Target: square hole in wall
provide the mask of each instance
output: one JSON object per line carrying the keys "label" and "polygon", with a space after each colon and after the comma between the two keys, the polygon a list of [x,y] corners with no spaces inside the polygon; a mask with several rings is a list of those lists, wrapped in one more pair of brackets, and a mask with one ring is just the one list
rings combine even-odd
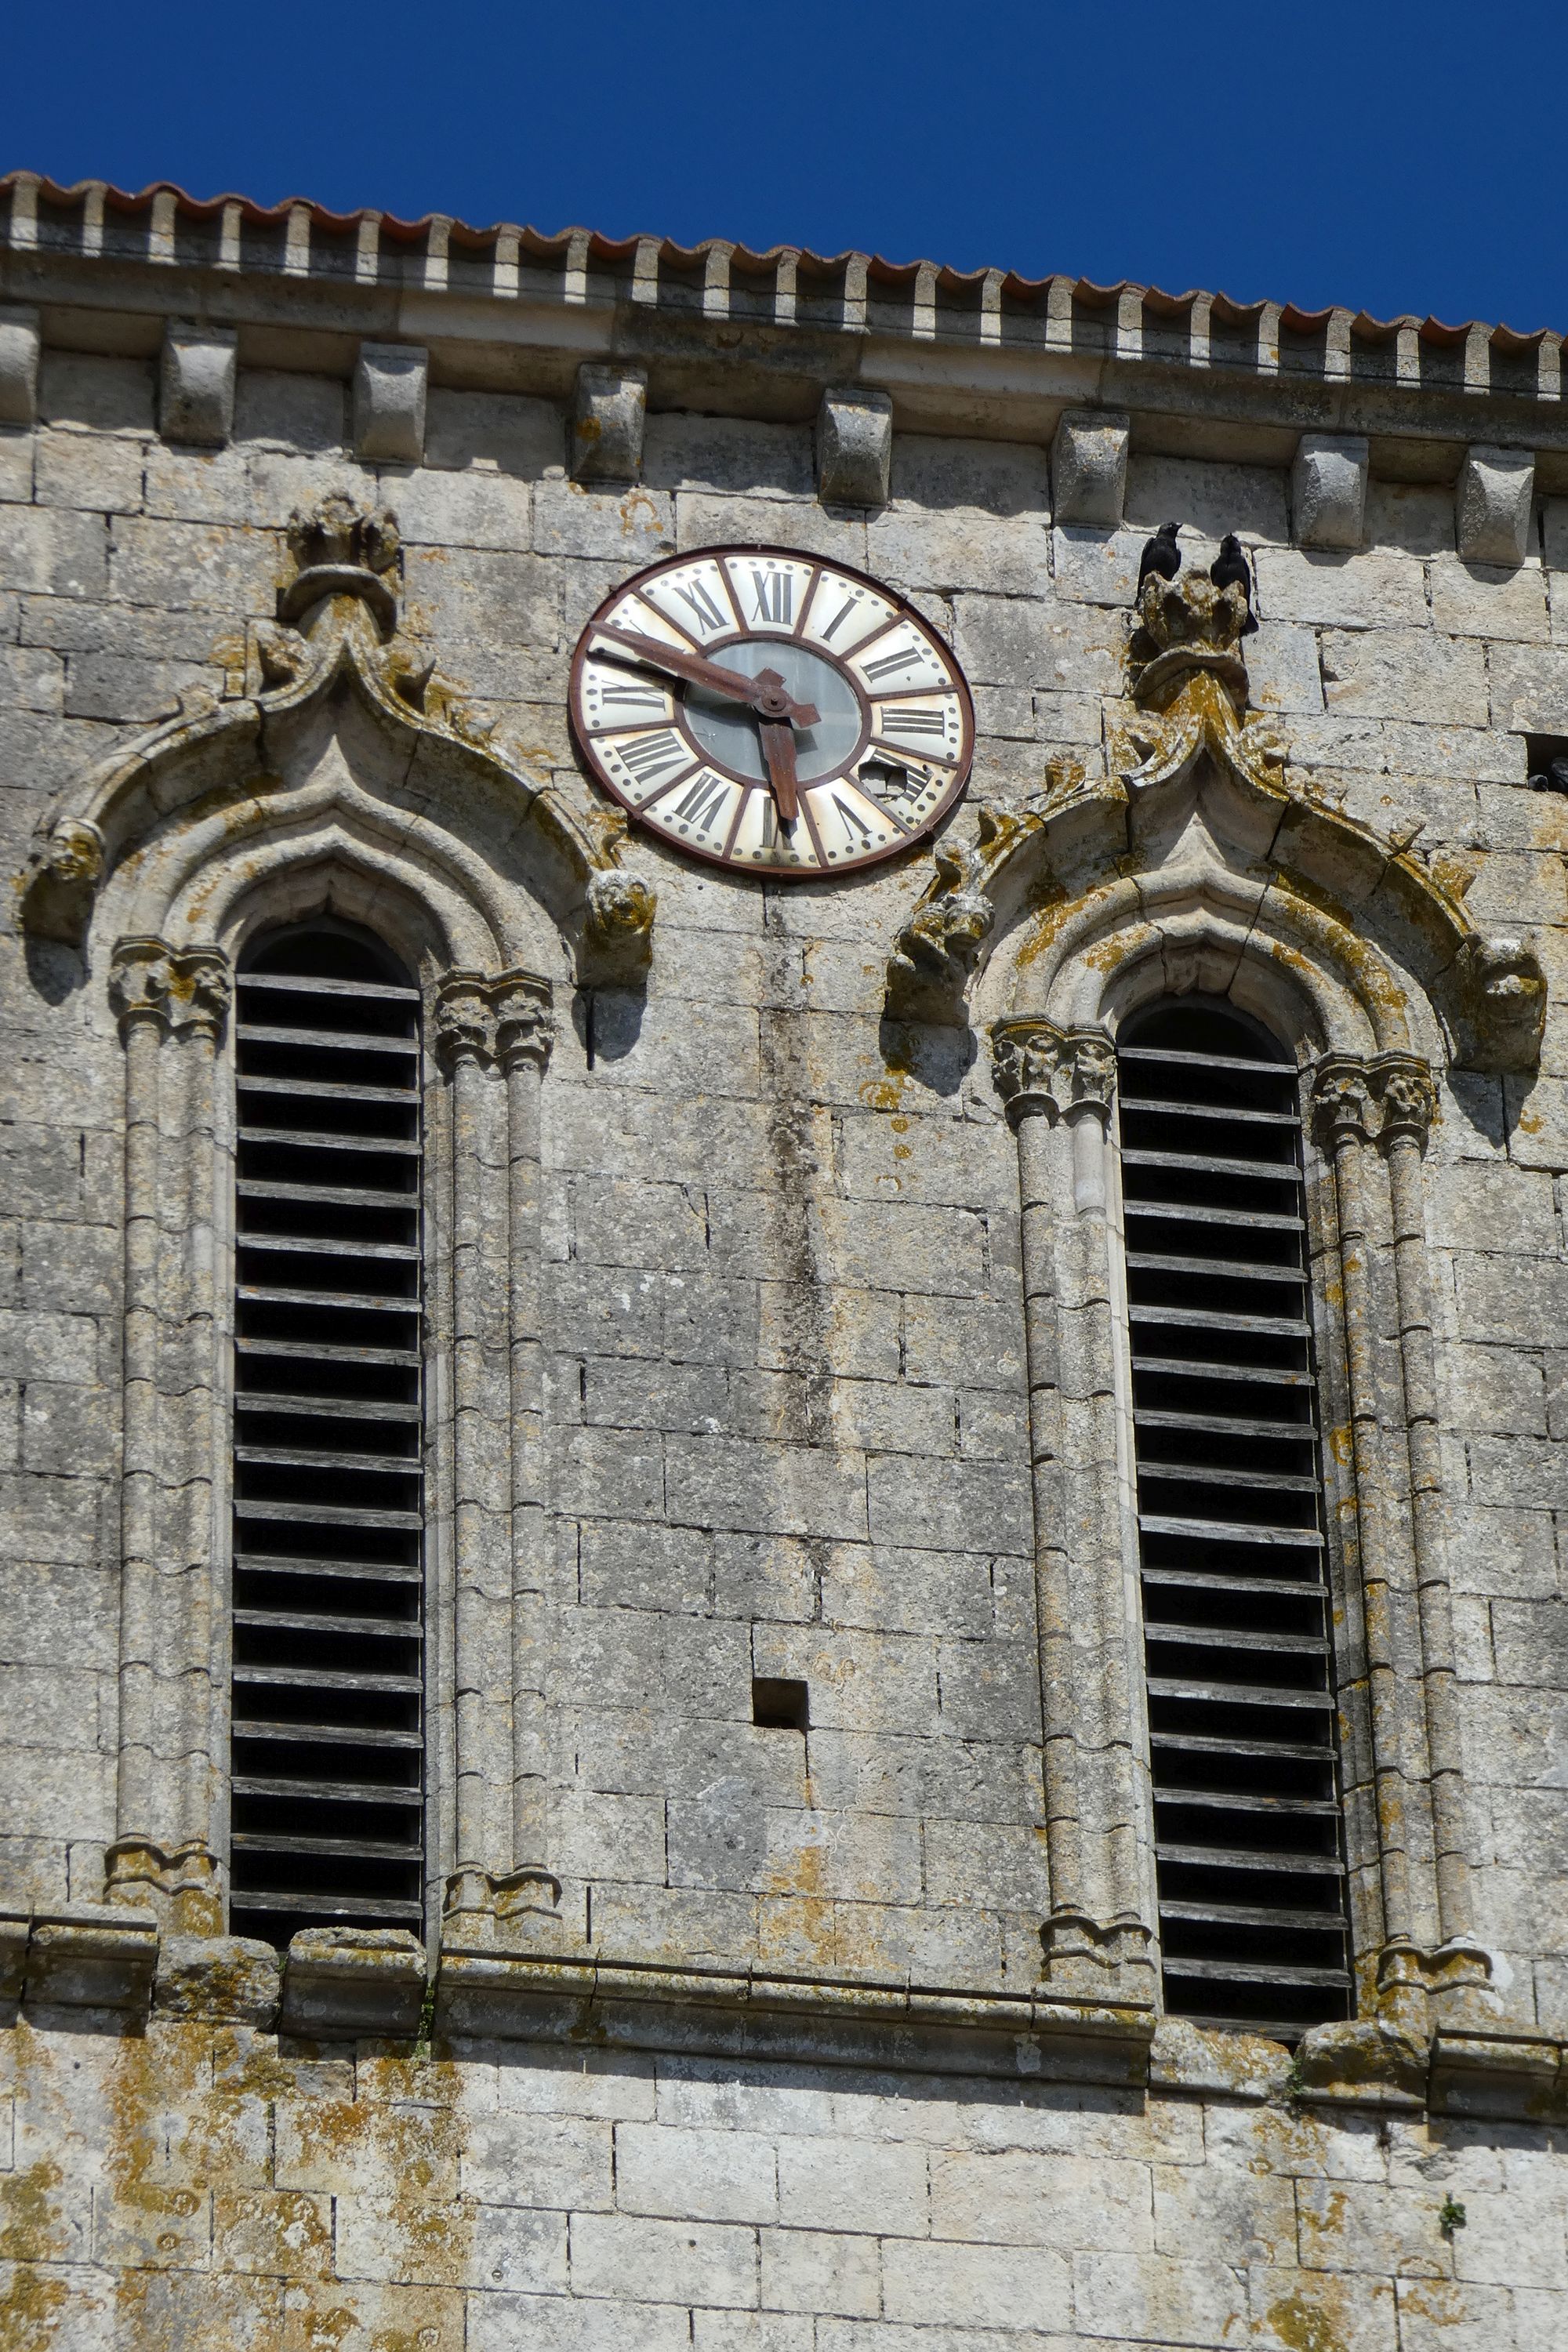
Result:
{"label": "square hole in wall", "polygon": [[1532,789],[1568,794],[1568,736],[1527,734],[1525,740],[1529,781]]}
{"label": "square hole in wall", "polygon": [[805,1681],[775,1677],[754,1677],[752,1685],[753,1725],[762,1727],[805,1732],[809,1727],[808,1687]]}

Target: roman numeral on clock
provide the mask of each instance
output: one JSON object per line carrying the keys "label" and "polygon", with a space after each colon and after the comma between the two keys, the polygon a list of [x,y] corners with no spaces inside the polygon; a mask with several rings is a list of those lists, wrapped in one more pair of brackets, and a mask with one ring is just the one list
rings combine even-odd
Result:
{"label": "roman numeral on clock", "polygon": [[886,735],[933,740],[939,741],[944,740],[947,729],[947,713],[942,706],[901,706],[894,712],[884,712],[883,730]]}
{"label": "roman numeral on clock", "polygon": [[752,584],[755,601],[754,619],[765,623],[788,625],[793,621],[794,581],[792,575],[784,572],[763,573],[752,573]]}
{"label": "roman numeral on clock", "polygon": [[861,814],[836,793],[833,797],[833,806],[842,823],[845,837],[850,843],[868,847],[873,837],[871,829]]}
{"label": "roman numeral on clock", "polygon": [[928,657],[924,647],[917,645],[886,654],[864,664],[865,675],[874,684],[919,665]]}
{"label": "roman numeral on clock", "polygon": [[692,756],[689,747],[673,729],[667,728],[616,747],[623,763],[639,785],[650,784],[660,775],[688,763]]}
{"label": "roman numeral on clock", "polygon": [[710,828],[731,789],[730,785],[705,771],[699,775],[684,796],[675,806],[676,815],[689,822],[696,830],[706,831]]}
{"label": "roman numeral on clock", "polygon": [[697,619],[700,631],[710,635],[729,625],[729,617],[721,607],[708,585],[700,579],[689,583],[676,582],[672,583],[677,593]]}

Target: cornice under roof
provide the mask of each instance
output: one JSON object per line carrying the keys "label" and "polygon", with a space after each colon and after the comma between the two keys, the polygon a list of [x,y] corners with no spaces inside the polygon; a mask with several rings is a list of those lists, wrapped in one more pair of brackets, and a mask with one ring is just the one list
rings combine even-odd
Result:
{"label": "cornice under roof", "polygon": [[[995,269],[962,272],[923,260],[900,264],[854,251],[828,257],[785,246],[763,254],[715,239],[689,248],[647,236],[617,240],[573,227],[552,236],[508,223],[479,228],[437,214],[409,223],[370,210],[341,215],[300,199],[265,207],[232,194],[200,201],[165,182],[132,194],[92,180],[67,187],[20,171],[0,179],[0,277],[9,299],[61,301],[62,289],[46,281],[52,265],[79,280],[82,263],[199,276],[207,289],[204,316],[247,315],[235,281],[338,291],[352,310],[354,296],[417,298],[621,313],[634,318],[777,330],[808,340],[850,336],[1002,355],[1056,354],[1133,369],[1172,367],[1325,388],[1362,386],[1370,394],[1501,398],[1520,427],[1534,404],[1562,401],[1562,336],[1548,329],[1521,334],[1505,326],[1248,303],[1197,290],[1174,295],[1129,281],[1107,287],[1059,275],[1033,279]],[[1400,421],[1415,432],[1454,429],[1414,412]],[[1101,383],[1098,397],[1125,397],[1129,386]],[[321,326],[352,327],[347,315],[319,318]]]}

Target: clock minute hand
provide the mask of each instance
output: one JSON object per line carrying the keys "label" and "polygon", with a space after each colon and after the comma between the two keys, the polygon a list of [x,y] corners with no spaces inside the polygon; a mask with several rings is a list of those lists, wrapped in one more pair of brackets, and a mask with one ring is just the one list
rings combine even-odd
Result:
{"label": "clock minute hand", "polygon": [[787,721],[791,727],[816,725],[820,715],[814,705],[795,701],[784,691],[774,672],[772,684],[716,665],[697,655],[689,655],[637,633],[602,627],[595,634],[596,641],[604,641],[612,658],[624,650],[625,656],[703,687],[724,698],[742,702],[767,718]]}

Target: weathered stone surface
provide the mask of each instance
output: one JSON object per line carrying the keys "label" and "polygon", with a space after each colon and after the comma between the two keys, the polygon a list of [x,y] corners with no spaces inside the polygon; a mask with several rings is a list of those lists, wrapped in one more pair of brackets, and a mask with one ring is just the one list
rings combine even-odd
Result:
{"label": "weathered stone surface", "polygon": [[421,346],[364,341],[360,347],[353,379],[353,443],[354,455],[366,463],[417,465],[424,459],[429,356]]}
{"label": "weathered stone surface", "polygon": [[892,404],[887,394],[858,389],[824,392],[816,423],[816,462],[818,495],[825,504],[872,508],[883,506],[889,497],[892,447]]}
{"label": "weathered stone surface", "polygon": [[1298,446],[1290,478],[1290,499],[1295,538],[1300,547],[1311,550],[1353,550],[1363,544],[1370,446],[1365,436],[1304,433]]}
{"label": "weathered stone surface", "polygon": [[608,368],[584,363],[577,372],[572,425],[571,474],[578,481],[636,482],[641,474],[647,409],[647,375],[642,371]]}
{"label": "weathered stone surface", "polygon": [[1060,524],[1113,529],[1121,524],[1125,498],[1130,424],[1127,416],[1112,412],[1068,410],[1064,411],[1052,443],[1052,482],[1056,521]]}
{"label": "weathered stone surface", "polygon": [[216,446],[227,441],[232,431],[237,370],[237,334],[232,331],[171,322],[165,331],[161,360],[158,410],[160,431],[167,441]]}
{"label": "weathered stone surface", "polygon": [[34,422],[37,406],[37,385],[41,341],[38,314],[33,306],[10,303],[0,306],[0,425],[26,427]]}
{"label": "weathered stone surface", "polygon": [[1469,562],[1510,566],[1522,562],[1528,543],[1533,504],[1534,460],[1527,451],[1474,444],[1465,453],[1456,490],[1456,532],[1459,555]]}
{"label": "weathered stone surface", "polygon": [[[1561,1526],[1568,1507],[1568,802],[1552,786],[1550,741],[1568,734],[1568,499],[1529,536],[1531,432],[1551,471],[1552,347],[1458,348],[1405,338],[1315,385],[1313,330],[993,281],[651,247],[480,251],[449,226],[183,215],[148,258],[5,248],[27,302],[0,309],[0,766],[15,877],[41,871],[87,911],[80,951],[64,937],[0,939],[0,2335],[8,2345],[214,2352],[998,2352],[1245,2342],[1271,2352],[1542,2352],[1567,2336],[1560,2038],[1568,2033]],[[836,556],[912,597],[954,646],[973,691],[977,754],[943,848],[983,901],[966,1003],[973,1021],[1113,1024],[1154,980],[1237,992],[1306,1060],[1430,1064],[1438,1115],[1400,1161],[1391,1132],[1366,1146],[1357,1184],[1316,1136],[1308,1153],[1362,2042],[1313,2043],[1300,2069],[1284,2043],[1142,2015],[1072,2020],[1059,1975],[1067,1919],[1109,1950],[1147,1911],[1150,1862],[1112,1170],[1057,1100],[1013,1129],[973,1027],[887,1020],[886,972],[933,876],[929,844],[843,885],[793,895],[626,837],[578,772],[565,682],[579,631],[605,594],[653,560],[741,541]],[[456,1120],[447,1064],[433,1059],[426,1097],[429,1972],[417,1946],[334,1932],[281,1957],[100,1902],[107,1849],[133,1828],[149,1877],[178,1823],[134,1820],[142,1727],[160,1807],[212,1822],[221,1886],[226,1663],[222,1579],[232,1044],[218,1042],[211,1096],[181,1042],[129,1098],[107,989],[116,940],[165,929],[174,957],[329,905],[383,925],[426,989],[514,968],[551,975],[556,1045],[534,1097]],[[1128,669],[1138,571],[1149,532],[1173,515],[1189,583],[1239,533],[1257,577],[1259,627],[1237,641],[1247,704],[1168,746],[1163,782],[1123,731],[1166,714],[1135,702]],[[300,657],[277,610],[296,509],[392,506],[398,549],[343,593],[387,699],[367,705],[346,667],[307,771],[275,672]],[[1456,1918],[1495,1956],[1435,2067],[1364,2028],[1397,1874],[1383,1863],[1405,1832],[1418,1945]],[[647,985],[574,989],[572,937],[608,856],[616,877],[658,889]],[[1467,976],[1546,977],[1539,1066],[1450,1071]],[[92,802],[93,764],[162,726],[186,748]],[[139,1582],[129,1465],[176,1455]],[[123,351],[44,350],[37,332],[89,316]],[[442,1926],[443,1883],[476,1810],[489,1823]],[[1466,1963],[1401,1946],[1385,1966],[1416,1978]],[[480,1204],[454,1179],[454,1136],[484,1171]],[[1338,1250],[1341,1210],[1366,1219],[1363,1258]],[[149,877],[189,856],[165,917]],[[255,254],[268,245],[266,319],[251,316]],[[214,753],[205,696],[244,758]]]}

